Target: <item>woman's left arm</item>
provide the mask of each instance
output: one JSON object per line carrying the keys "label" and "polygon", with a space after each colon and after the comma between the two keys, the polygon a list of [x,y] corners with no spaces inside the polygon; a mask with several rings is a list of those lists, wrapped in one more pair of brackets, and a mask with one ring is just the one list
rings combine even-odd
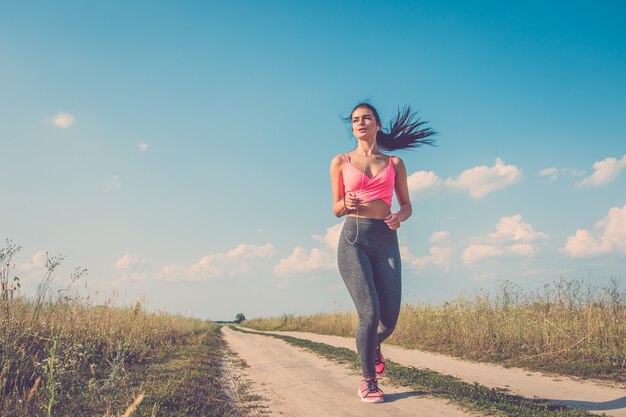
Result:
{"label": "woman's left arm", "polygon": [[392,230],[396,230],[400,227],[400,223],[408,219],[412,214],[412,206],[410,200],[408,188],[406,168],[401,158],[393,157],[392,162],[393,163],[395,159],[394,168],[396,173],[395,186],[396,197],[400,207],[398,211],[389,215],[385,219],[385,221]]}

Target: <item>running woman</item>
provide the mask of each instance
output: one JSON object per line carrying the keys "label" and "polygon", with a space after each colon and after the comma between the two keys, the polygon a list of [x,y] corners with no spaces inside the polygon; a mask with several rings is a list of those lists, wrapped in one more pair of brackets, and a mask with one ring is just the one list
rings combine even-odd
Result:
{"label": "running woman", "polygon": [[[384,394],[378,387],[377,377],[383,374],[385,366],[380,344],[391,335],[397,322],[401,303],[401,262],[396,229],[411,216],[412,210],[407,183],[407,172],[402,159],[386,154],[397,149],[415,148],[425,145],[434,145],[433,132],[406,106],[390,123],[388,129],[383,129],[377,110],[367,102],[356,105],[347,119],[352,125],[352,132],[357,140],[357,147],[349,153],[334,156],[330,169],[334,213],[337,217],[346,216],[338,246],[338,261],[339,271],[355,305],[359,319],[356,342],[362,369],[362,377],[358,391],[361,401],[369,403],[384,402]],[[393,190],[400,208],[397,212],[391,212]]]}

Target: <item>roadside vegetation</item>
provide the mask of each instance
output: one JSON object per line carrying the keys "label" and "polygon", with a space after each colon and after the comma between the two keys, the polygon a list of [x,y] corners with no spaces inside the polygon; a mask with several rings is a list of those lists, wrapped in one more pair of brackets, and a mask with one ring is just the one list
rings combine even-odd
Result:
{"label": "roadside vegetation", "polygon": [[[495,292],[480,291],[472,298],[461,297],[441,304],[422,303],[403,306],[396,330],[387,342],[408,348],[437,352],[473,360],[484,361],[536,370],[556,372],[575,376],[601,378],[622,382],[626,381],[626,293],[616,278],[606,286],[599,287],[580,280],[560,280],[537,290],[525,289],[504,280]],[[354,337],[358,321],[357,314],[349,311],[305,316],[284,315],[279,317],[247,320],[244,326],[259,330],[303,331],[334,335]]]}
{"label": "roadside vegetation", "polygon": [[[113,308],[110,302],[103,305],[88,305],[87,300],[70,295],[69,288],[54,291],[50,290],[54,274],[62,258],[48,258],[46,272],[35,298],[22,297],[19,293],[19,280],[11,276],[12,258],[21,249],[8,241],[0,254],[0,416],[11,416],[239,416],[243,414],[225,391],[222,372],[224,345],[217,325],[209,321],[187,318],[169,314],[148,312],[138,303],[128,308]],[[86,271],[77,269],[70,281],[78,281]]]}

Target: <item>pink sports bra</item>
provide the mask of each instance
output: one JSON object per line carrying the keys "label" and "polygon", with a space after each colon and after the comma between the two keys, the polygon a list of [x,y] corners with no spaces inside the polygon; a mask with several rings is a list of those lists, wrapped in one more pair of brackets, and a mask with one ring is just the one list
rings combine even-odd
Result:
{"label": "pink sports bra", "polygon": [[374,174],[371,178],[352,165],[347,154],[344,154],[345,162],[342,174],[343,175],[344,193],[353,192],[364,202],[368,202],[380,199],[390,206],[392,205],[392,197],[395,184],[395,172],[390,155],[387,167],[380,170]]}

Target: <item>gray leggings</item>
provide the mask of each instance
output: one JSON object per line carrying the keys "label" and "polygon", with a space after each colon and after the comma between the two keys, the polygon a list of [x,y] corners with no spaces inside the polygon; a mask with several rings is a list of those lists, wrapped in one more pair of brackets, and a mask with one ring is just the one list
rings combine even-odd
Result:
{"label": "gray leggings", "polygon": [[353,242],[356,236],[356,217],[348,217],[344,224],[338,247],[338,262],[339,270],[356,308],[359,319],[356,342],[364,377],[376,376],[374,366],[377,345],[391,335],[397,322],[401,299],[401,263],[397,235],[396,231],[391,230],[382,219],[358,218],[358,240],[352,245],[345,238]]}

